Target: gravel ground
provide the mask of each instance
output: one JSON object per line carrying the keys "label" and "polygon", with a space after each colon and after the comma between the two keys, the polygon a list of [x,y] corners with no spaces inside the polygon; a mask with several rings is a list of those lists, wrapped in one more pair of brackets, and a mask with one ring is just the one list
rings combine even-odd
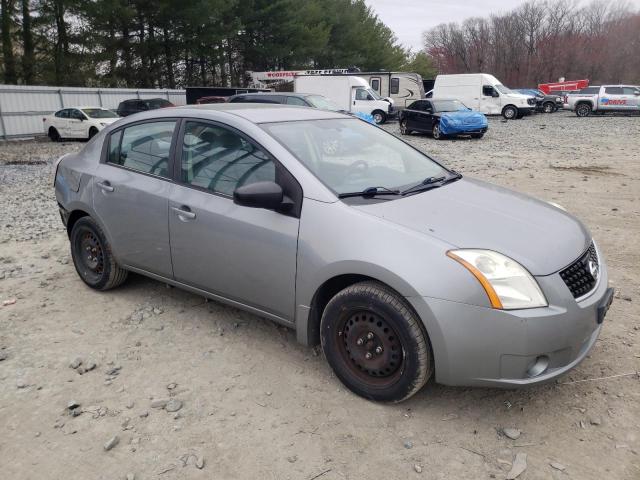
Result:
{"label": "gravel ground", "polygon": [[[629,374],[640,370],[640,270],[640,118],[578,118],[564,111],[506,123],[491,118],[489,133],[481,140],[434,141],[431,137],[412,135],[408,140],[455,170],[561,204],[588,224],[607,259],[616,296],[600,339],[588,359],[554,384],[519,390],[449,388],[432,384],[401,405],[381,405],[365,401],[345,391],[317,351],[297,345],[293,333],[268,321],[134,275],[121,289],[106,293],[91,292],[78,278],[68,255],[68,243],[58,216],[52,186],[52,162],[61,154],[82,148],[83,143],[16,142],[0,144],[0,300],[13,304],[0,307],[0,463],[5,479],[128,479],[342,479],[387,478],[463,479],[508,478],[510,469],[527,465],[518,479],[640,479],[640,377]],[[384,127],[397,132],[397,123]]]}

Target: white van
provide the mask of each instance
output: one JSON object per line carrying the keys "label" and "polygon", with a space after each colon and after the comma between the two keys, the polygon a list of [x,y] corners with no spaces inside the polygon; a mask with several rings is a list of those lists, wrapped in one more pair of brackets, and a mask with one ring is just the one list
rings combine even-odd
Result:
{"label": "white van", "polygon": [[366,80],[373,90],[381,96],[393,98],[395,109],[401,110],[417,100],[425,99],[425,92],[422,78],[419,74],[410,72],[383,72],[360,72],[352,74]]}
{"label": "white van", "polygon": [[478,73],[476,74],[465,74],[437,75],[432,94],[433,98],[446,98],[457,99],[470,108],[489,115],[497,115],[502,114],[505,119],[520,118],[535,111],[535,98],[512,91],[506,87],[495,77],[488,74]]}
{"label": "white van", "polygon": [[359,77],[348,75],[297,75],[294,80],[294,92],[298,93],[315,94],[323,95],[329,99],[341,109],[353,113],[359,112],[372,115],[376,124],[384,123],[394,112],[392,99],[383,99],[374,91],[366,81]]}

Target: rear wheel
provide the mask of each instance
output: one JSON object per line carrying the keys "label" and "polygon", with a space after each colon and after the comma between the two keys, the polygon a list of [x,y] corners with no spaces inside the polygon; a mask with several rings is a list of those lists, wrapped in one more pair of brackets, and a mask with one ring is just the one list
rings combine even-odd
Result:
{"label": "rear wheel", "polygon": [[518,111],[516,107],[511,105],[507,105],[509,106],[504,107],[502,113],[503,117],[508,120],[512,119],[516,119],[518,116]]}
{"label": "rear wheel", "polygon": [[576,107],[575,112],[578,117],[585,117],[589,116],[592,112],[592,110],[591,105],[590,105],[586,103],[581,103],[583,104],[580,104]]}
{"label": "rear wheel", "polygon": [[433,361],[429,342],[420,320],[402,297],[380,283],[369,281],[355,284],[342,290],[331,299],[324,311],[321,322],[321,344],[327,360],[340,380],[353,392],[368,399],[387,402],[398,402],[410,397],[422,388],[433,373]]}
{"label": "rear wheel", "polygon": [[373,112],[372,113],[372,114],[374,121],[377,125],[385,123],[387,118],[386,114],[382,111],[381,110],[377,110]]}
{"label": "rear wheel", "polygon": [[48,133],[48,137],[49,137],[51,141],[56,142],[60,141],[61,139],[59,132],[54,127],[50,127]]}
{"label": "rear wheel", "polygon": [[70,237],[72,258],[76,269],[81,279],[90,287],[99,290],[106,290],[117,287],[127,279],[128,272],[118,266],[112,254],[110,246],[101,228],[91,217],[86,216],[79,219],[73,226]]}
{"label": "rear wheel", "polygon": [[407,121],[408,120],[404,119],[400,121],[400,131],[401,135],[410,135],[411,133],[411,131],[407,129]]}

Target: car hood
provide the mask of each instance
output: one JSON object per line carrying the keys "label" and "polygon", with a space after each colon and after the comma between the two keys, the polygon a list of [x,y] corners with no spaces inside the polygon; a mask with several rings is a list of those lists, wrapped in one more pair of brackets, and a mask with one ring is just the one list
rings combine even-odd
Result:
{"label": "car hood", "polygon": [[560,270],[578,258],[589,247],[591,235],[583,224],[573,216],[543,201],[474,179],[464,178],[444,186],[396,200],[353,206],[359,210],[431,236],[448,243],[454,248],[467,248],[490,249],[504,254],[520,263],[534,275],[548,275]]}

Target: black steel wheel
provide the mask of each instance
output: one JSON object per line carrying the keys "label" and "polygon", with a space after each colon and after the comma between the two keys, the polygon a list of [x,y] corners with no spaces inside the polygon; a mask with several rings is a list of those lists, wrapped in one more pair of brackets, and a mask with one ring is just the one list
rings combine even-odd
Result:
{"label": "black steel wheel", "polygon": [[112,254],[110,246],[101,228],[92,218],[87,216],[81,218],[74,224],[70,235],[71,253],[75,268],[82,280],[90,287],[99,290],[107,290],[123,283],[127,276],[128,272],[118,266]]}
{"label": "black steel wheel", "polygon": [[359,283],[346,288],[334,296],[326,307],[321,320],[321,337],[322,347],[329,363],[340,380],[353,392],[368,399],[387,402],[398,402],[410,397],[422,388],[432,374],[433,363],[430,345],[425,331],[420,320],[403,298],[382,284],[373,281]]}
{"label": "black steel wheel", "polygon": [[48,131],[48,135],[51,141],[56,142],[60,141],[61,139],[59,132],[54,127],[50,127]]}

